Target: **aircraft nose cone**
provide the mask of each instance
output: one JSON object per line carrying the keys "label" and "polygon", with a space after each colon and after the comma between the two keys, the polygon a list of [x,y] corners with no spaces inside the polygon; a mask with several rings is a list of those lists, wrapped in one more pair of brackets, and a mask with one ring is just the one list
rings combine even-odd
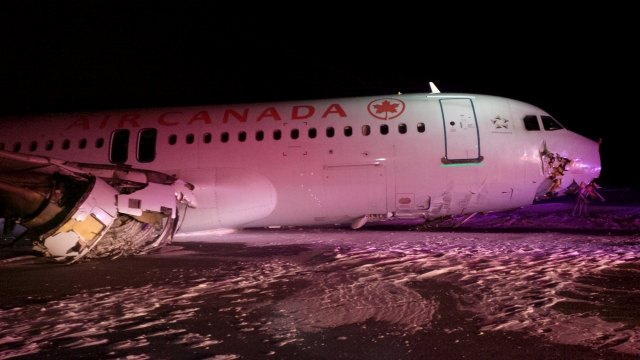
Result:
{"label": "aircraft nose cone", "polygon": [[584,181],[586,184],[593,179],[599,177],[601,169],[600,155],[599,150],[599,143],[589,139],[581,137],[575,141],[570,163],[567,168],[567,175],[569,175],[579,184]]}

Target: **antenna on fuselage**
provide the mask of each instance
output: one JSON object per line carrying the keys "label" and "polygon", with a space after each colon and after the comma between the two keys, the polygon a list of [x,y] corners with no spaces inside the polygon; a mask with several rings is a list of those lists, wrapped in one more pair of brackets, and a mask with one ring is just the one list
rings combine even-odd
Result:
{"label": "antenna on fuselage", "polygon": [[431,93],[440,93],[440,91],[433,82],[429,82],[430,90],[431,88]]}

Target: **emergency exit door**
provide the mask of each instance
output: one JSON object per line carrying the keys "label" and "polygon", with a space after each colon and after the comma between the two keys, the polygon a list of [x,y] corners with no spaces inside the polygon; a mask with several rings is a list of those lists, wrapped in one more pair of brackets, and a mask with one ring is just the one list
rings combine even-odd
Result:
{"label": "emergency exit door", "polygon": [[445,154],[441,161],[445,164],[478,163],[483,160],[480,150],[480,140],[479,133],[475,111],[472,100],[467,98],[454,98],[450,99],[440,99],[440,103],[443,121],[445,140]]}

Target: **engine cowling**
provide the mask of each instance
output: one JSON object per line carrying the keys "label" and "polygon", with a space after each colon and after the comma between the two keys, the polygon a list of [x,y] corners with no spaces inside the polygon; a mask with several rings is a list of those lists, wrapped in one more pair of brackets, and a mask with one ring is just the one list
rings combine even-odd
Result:
{"label": "engine cowling", "polygon": [[180,177],[196,185],[194,191],[199,199],[207,199],[194,211],[189,210],[189,215],[180,229],[188,232],[208,230],[212,228],[229,228],[242,227],[254,221],[265,218],[273,212],[277,204],[278,197],[274,186],[270,180],[260,173],[246,169],[236,168],[222,168],[188,170],[180,172]]}
{"label": "engine cowling", "polygon": [[74,262],[82,258],[112,257],[145,253],[158,248],[170,242],[177,227],[179,206],[196,207],[192,192],[193,186],[169,175],[157,172],[116,166],[69,163],[43,157],[26,156],[21,154],[0,152],[0,217],[5,219],[4,225],[5,231],[17,223],[27,229],[26,235],[33,239],[35,249],[58,260]]}

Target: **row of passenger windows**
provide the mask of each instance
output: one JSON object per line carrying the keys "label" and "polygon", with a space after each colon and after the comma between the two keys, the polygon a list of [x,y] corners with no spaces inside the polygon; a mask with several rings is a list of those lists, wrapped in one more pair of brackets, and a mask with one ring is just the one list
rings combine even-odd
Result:
{"label": "row of passenger windows", "polygon": [[[38,141],[32,141],[28,144],[28,148],[24,149],[30,152],[34,152],[38,150],[39,146]],[[68,139],[64,139],[61,144],[61,149],[65,150],[69,150],[71,147],[71,141]],[[21,142],[17,142],[12,145],[11,151],[15,152],[19,152],[23,150],[22,144]],[[54,147],[55,143],[53,140],[48,140],[44,145],[44,149],[48,151],[52,151]],[[102,148],[105,143],[104,138],[97,138],[94,143],[95,148]],[[78,148],[83,149],[87,148],[88,144],[88,140],[84,138],[78,141]],[[0,142],[0,150],[9,150],[4,143]]]}
{"label": "row of passenger windows", "polygon": [[[139,131],[138,146],[138,161],[143,162],[152,162],[155,158],[155,148],[157,133],[157,129],[144,129]],[[111,158],[114,163],[126,163],[127,149],[129,138],[129,130],[116,130],[112,136]],[[540,124],[536,115],[528,115],[523,118],[526,131],[540,131]],[[562,129],[564,128],[550,116],[542,115],[540,119],[545,130],[550,131]],[[368,125],[362,125],[360,131],[363,136],[368,136],[372,134],[372,127]],[[300,138],[301,130],[294,128],[289,131],[289,137],[294,140]],[[308,128],[306,137],[313,139],[319,136],[317,128]],[[337,131],[334,127],[327,127],[324,132],[327,139],[335,136]],[[275,129],[270,136],[275,140],[281,140],[283,136],[283,130]],[[350,126],[345,126],[342,130],[344,137],[351,137],[354,133],[354,129]],[[209,145],[213,140],[213,136],[210,132],[202,135],[202,142]],[[229,132],[221,132],[220,141],[225,144],[232,138]],[[38,141],[31,141],[26,150],[33,152],[37,151],[39,146]],[[389,125],[381,124],[378,130],[380,134],[387,135],[390,131]],[[261,141],[265,140],[265,132],[260,130],[255,132],[255,141]],[[237,134],[238,142],[245,142],[248,138],[247,132],[242,131]],[[103,137],[95,139],[94,146],[99,149],[104,147],[105,141]],[[66,150],[71,149],[71,142],[68,138],[61,142],[61,149]],[[187,134],[184,141],[188,144],[193,144],[196,140],[195,134]],[[23,151],[21,142],[15,142],[11,149],[14,153]],[[53,150],[55,144],[53,140],[48,140],[44,145],[44,149],[48,151]],[[78,149],[86,149],[88,145],[88,140],[84,138],[79,140]],[[168,144],[175,145],[178,141],[177,135],[173,134],[168,136]],[[407,133],[408,129],[406,124],[400,123],[397,130],[401,134]],[[417,123],[416,128],[417,132],[421,133],[425,132],[425,123]],[[5,144],[0,141],[0,150],[5,150]]]}
{"label": "row of passenger windows", "polygon": [[[300,129],[294,128],[289,131],[289,137],[294,140],[300,138],[302,134]],[[333,127],[327,127],[325,130],[325,137],[330,138],[335,137],[337,130]],[[361,126],[361,135],[366,136],[371,135],[372,131],[370,124]],[[225,144],[231,140],[231,136],[229,132],[222,132],[220,135],[220,141]],[[274,140],[281,140],[283,136],[283,130],[275,129],[271,135]],[[318,130],[315,128],[309,128],[307,131],[307,137],[311,139],[318,137]],[[354,133],[352,126],[345,126],[342,130],[345,137],[351,137]],[[213,137],[211,133],[204,133],[202,139],[203,143],[207,144],[213,142]],[[255,132],[255,141],[263,141],[265,138],[265,132],[261,130]],[[187,134],[184,141],[188,144],[192,144],[196,141],[195,134]],[[248,138],[247,132],[242,131],[237,134],[238,141],[245,142]],[[379,128],[380,134],[387,135],[390,131],[389,125],[383,124]],[[406,134],[408,129],[406,124],[402,123],[398,125],[398,132],[401,134]],[[177,135],[171,134],[168,139],[169,145],[175,145],[178,141]],[[425,132],[425,123],[417,123],[417,131],[421,133]]]}
{"label": "row of passenger windows", "polygon": [[[144,129],[139,131],[138,135],[137,154],[137,160],[143,163],[150,162],[155,159],[155,152],[157,136],[157,129]],[[110,161],[113,163],[126,163],[128,154],[129,130],[122,129],[114,131],[112,138],[112,144],[110,154]],[[292,128],[289,133],[291,139],[298,139],[301,135],[300,130],[296,128]],[[325,130],[326,137],[330,138],[336,136],[336,129],[328,126]],[[309,128],[307,132],[307,136],[312,139],[318,137],[318,130],[315,128]],[[370,125],[362,125],[361,132],[363,136],[369,136],[372,131]],[[277,129],[272,132],[272,139],[277,140],[282,139],[283,134],[282,130]],[[223,143],[229,142],[231,137],[229,132],[222,132],[219,140]],[[202,137],[203,143],[207,144],[213,142],[213,137],[211,133],[205,133]],[[350,138],[353,134],[353,129],[350,125],[343,128],[343,135]],[[265,138],[265,132],[261,130],[255,132],[255,141],[263,141]],[[196,140],[195,134],[187,134],[184,141],[188,144],[193,144]],[[175,145],[179,139],[176,134],[170,134],[167,141],[171,145]],[[242,131],[238,133],[238,141],[245,142],[248,137],[247,132]],[[390,129],[388,125],[382,124],[379,129],[380,133],[384,135],[388,134]],[[407,125],[403,123],[398,125],[398,131],[401,135],[407,133]],[[419,133],[425,132],[425,127],[424,123],[418,123],[416,128]]]}
{"label": "row of passenger windows", "polygon": [[[156,158],[157,129],[141,129],[138,133],[136,157],[138,161],[144,163],[151,162]],[[128,148],[130,136],[130,131],[126,129],[119,129],[112,132],[109,156],[110,162],[118,164],[127,162],[128,157]],[[301,129],[294,128],[289,131],[290,138],[295,140],[301,137]],[[363,125],[360,129],[361,135],[366,136],[372,135],[372,129],[370,125]],[[331,138],[335,136],[337,132],[334,127],[327,127],[324,132],[326,137]],[[391,131],[388,124],[383,124],[379,126],[379,134],[386,135]],[[312,139],[318,137],[319,131],[315,128],[309,128],[306,135]],[[342,130],[345,137],[351,137],[354,133],[352,126],[345,126]],[[274,140],[280,140],[283,136],[283,130],[275,129],[271,135]],[[230,132],[222,132],[219,139],[223,143],[229,142],[231,137]],[[264,131],[260,130],[255,132],[255,141],[263,141],[266,136]],[[37,151],[39,146],[38,141],[32,141],[26,150],[33,152]],[[201,140],[207,144],[213,141],[212,133],[204,133]],[[66,150],[71,149],[71,142],[68,138],[61,142],[61,149]],[[188,144],[193,144],[196,139],[195,134],[187,134],[184,141]],[[406,124],[402,123],[397,126],[399,134],[406,134],[408,129]],[[104,138],[97,138],[94,143],[95,148],[102,148],[105,144]],[[243,142],[248,138],[247,132],[242,131],[237,134],[238,141]],[[48,151],[53,150],[55,144],[53,140],[48,140],[43,147]],[[79,140],[78,149],[86,149],[89,142],[84,138]],[[23,151],[21,142],[15,142],[11,150],[15,152]],[[168,138],[169,145],[175,145],[178,140],[177,135],[171,134]],[[416,127],[417,132],[424,133],[426,129],[424,123],[418,123]],[[5,150],[5,144],[0,142],[0,150]]]}
{"label": "row of passenger windows", "polygon": [[[39,142],[33,141],[28,144],[28,149],[23,149],[21,141],[14,143],[11,149],[14,153],[26,150],[33,153],[39,149]],[[140,132],[141,141],[146,143],[151,142],[155,143],[158,132],[154,129],[145,129]],[[361,126],[361,135],[366,136],[371,135],[372,131],[370,124]],[[289,135],[291,139],[298,139],[301,135],[301,131],[295,128],[290,130]],[[328,126],[325,130],[325,136],[329,138],[336,136],[336,129]],[[125,140],[124,135],[118,135],[115,131],[114,140],[115,143],[119,143],[128,142],[128,134]],[[312,139],[318,137],[318,130],[315,128],[309,128],[307,132],[307,136]],[[344,136],[349,137],[353,135],[354,131],[351,126],[345,126],[342,130]],[[213,137],[211,133],[204,133],[202,139],[203,143],[207,144],[213,142]],[[84,138],[79,140],[77,145],[79,149],[86,149],[90,142]],[[230,133],[224,132],[220,134],[220,141],[223,143],[229,142],[231,138]],[[68,139],[64,139],[59,147],[64,150],[69,150],[72,142]],[[281,130],[274,130],[271,137],[275,140],[282,140],[283,133]],[[55,145],[54,140],[48,140],[44,145],[44,149],[48,151],[52,151]],[[255,133],[255,141],[263,141],[265,138],[265,132],[261,130]],[[95,148],[102,148],[106,142],[102,137],[96,139],[94,143]],[[379,132],[384,135],[388,134],[390,130],[388,125],[382,124],[379,128]],[[247,132],[243,131],[238,133],[238,141],[242,142],[246,141],[248,137]],[[187,134],[185,140],[186,144],[193,144],[195,141],[195,134]],[[407,125],[403,123],[398,125],[398,131],[401,135],[407,133]],[[177,135],[173,134],[168,137],[168,144],[175,145],[178,140]],[[417,131],[421,133],[425,132],[425,123],[417,123]],[[0,142],[0,150],[5,150],[5,144]]]}

